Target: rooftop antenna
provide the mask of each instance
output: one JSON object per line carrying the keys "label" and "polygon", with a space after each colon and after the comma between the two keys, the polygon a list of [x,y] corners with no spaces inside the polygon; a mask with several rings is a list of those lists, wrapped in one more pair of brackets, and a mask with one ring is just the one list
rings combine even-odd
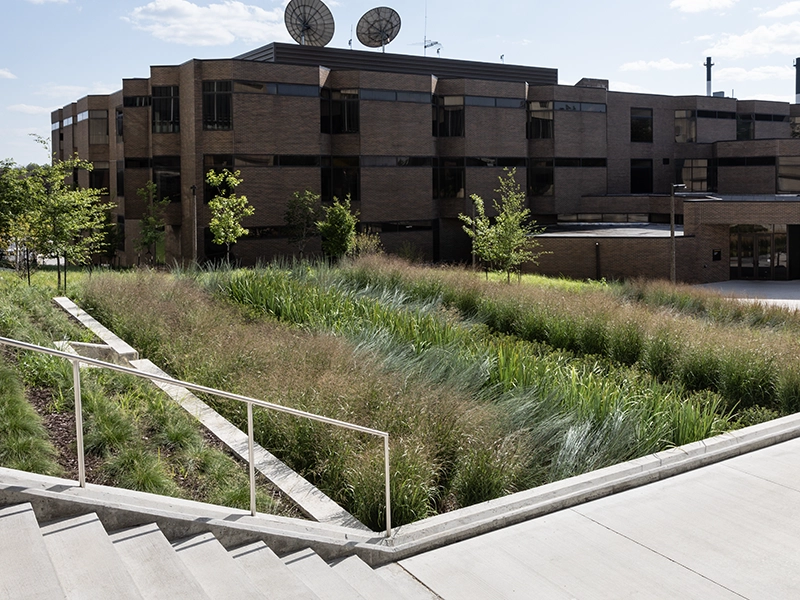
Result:
{"label": "rooftop antenna", "polygon": [[502,54],[500,55],[500,59],[501,61],[503,65],[504,63],[504,54]]}
{"label": "rooftop antenna", "polygon": [[351,24],[351,33],[350,38],[348,42],[349,47],[352,51],[353,33],[353,27]]}
{"label": "rooftop antenna", "polygon": [[327,6],[320,0],[291,0],[286,8],[284,17],[286,28],[295,41],[301,45],[318,46],[325,46],[330,42],[333,36],[335,27],[333,16]]}
{"label": "rooftop antenna", "polygon": [[437,47],[437,56],[440,51],[441,45],[438,41],[434,41],[427,38],[427,0],[425,3],[424,36],[423,39],[423,55],[426,56],[428,48]]}
{"label": "rooftop antenna", "polygon": [[401,27],[401,20],[399,14],[394,10],[388,7],[378,7],[370,10],[362,16],[357,25],[356,32],[358,38],[361,43],[366,46],[375,48],[380,47],[385,53],[385,46],[395,38]]}

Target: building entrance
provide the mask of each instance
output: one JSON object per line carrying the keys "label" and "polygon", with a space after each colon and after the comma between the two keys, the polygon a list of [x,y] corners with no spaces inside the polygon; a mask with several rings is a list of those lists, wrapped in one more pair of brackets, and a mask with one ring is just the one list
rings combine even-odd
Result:
{"label": "building entrance", "polygon": [[789,278],[787,236],[787,229],[785,225],[737,225],[730,228],[730,279],[739,279],[785,280]]}

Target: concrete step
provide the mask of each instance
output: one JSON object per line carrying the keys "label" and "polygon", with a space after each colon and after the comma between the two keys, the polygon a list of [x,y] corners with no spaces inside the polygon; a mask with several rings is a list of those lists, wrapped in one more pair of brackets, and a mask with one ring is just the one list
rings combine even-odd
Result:
{"label": "concrete step", "polygon": [[153,523],[112,533],[109,537],[140,592],[145,599],[159,600],[165,598],[177,600],[209,600],[209,596],[204,591],[156,524]]}
{"label": "concrete step", "polygon": [[320,600],[281,560],[264,542],[258,541],[229,551],[230,555],[240,564],[249,577],[268,599],[277,600],[290,598],[294,600]]}
{"label": "concrete step", "polygon": [[266,597],[252,581],[241,567],[210,532],[174,542],[172,545],[180,558],[210,598],[229,600],[240,600],[266,599]]}
{"label": "concrete step", "polygon": [[378,568],[374,571],[392,586],[392,587],[400,592],[406,600],[441,600],[440,596],[433,592],[397,563],[390,563]]}
{"label": "concrete step", "polygon": [[331,564],[333,570],[350,584],[355,589],[366,598],[379,598],[387,600],[406,600],[389,582],[376,573],[373,569],[357,556],[353,555]]}
{"label": "concrete step", "polygon": [[58,521],[42,526],[41,531],[46,547],[57,573],[66,597],[84,600],[105,600],[111,598],[118,600],[141,600],[142,597],[96,514],[92,513],[77,517]]}
{"label": "concrete step", "polygon": [[23,600],[33,600],[66,599],[64,593],[42,537],[31,503],[25,503],[0,509],[0,546],[0,598],[11,598]]}
{"label": "concrete step", "polygon": [[324,560],[311,549],[305,549],[282,557],[283,562],[322,600],[365,600],[369,598],[362,595],[329,566]]}

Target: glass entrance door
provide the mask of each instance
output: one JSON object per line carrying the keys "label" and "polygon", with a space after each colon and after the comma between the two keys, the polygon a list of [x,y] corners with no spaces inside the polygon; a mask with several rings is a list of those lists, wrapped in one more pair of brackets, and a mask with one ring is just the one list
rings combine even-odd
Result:
{"label": "glass entrance door", "polygon": [[772,279],[772,267],[773,263],[772,252],[772,234],[757,234],[755,237],[757,253],[756,262],[756,277],[759,279]]}
{"label": "glass entrance door", "polygon": [[731,228],[730,237],[730,279],[788,279],[788,253],[786,225],[738,225]]}

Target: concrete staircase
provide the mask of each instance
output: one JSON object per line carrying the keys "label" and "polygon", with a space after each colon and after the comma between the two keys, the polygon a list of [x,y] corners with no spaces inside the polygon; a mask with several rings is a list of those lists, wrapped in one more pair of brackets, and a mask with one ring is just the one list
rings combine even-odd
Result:
{"label": "concrete staircase", "polygon": [[91,513],[44,523],[39,522],[30,502],[0,508],[0,598],[23,599],[164,599],[259,599],[354,600],[365,599],[430,600],[436,597],[395,563],[374,569],[354,555],[328,563],[310,548],[279,557],[261,540],[227,550],[212,533],[202,533],[183,539],[169,540],[155,523],[108,533],[96,513]]}

